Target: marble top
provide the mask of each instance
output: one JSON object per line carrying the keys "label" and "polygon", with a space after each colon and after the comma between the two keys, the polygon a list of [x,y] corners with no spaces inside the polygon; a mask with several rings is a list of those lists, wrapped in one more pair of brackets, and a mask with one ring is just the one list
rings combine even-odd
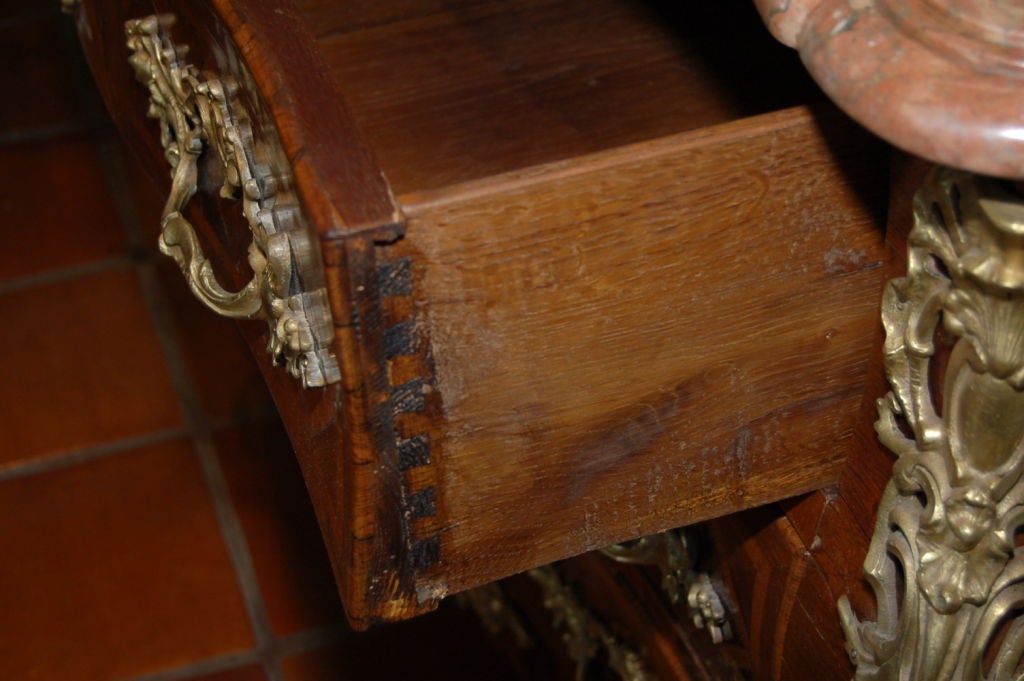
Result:
{"label": "marble top", "polygon": [[1024,3],[1015,0],[754,0],[767,26],[778,40],[797,49],[811,74],[830,97],[852,117],[894,145],[935,162],[999,177],[1024,178]]}

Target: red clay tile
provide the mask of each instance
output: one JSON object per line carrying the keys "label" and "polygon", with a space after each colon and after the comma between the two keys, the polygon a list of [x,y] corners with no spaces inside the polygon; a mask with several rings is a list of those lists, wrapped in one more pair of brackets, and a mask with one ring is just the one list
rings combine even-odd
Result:
{"label": "red clay tile", "polygon": [[243,602],[221,536],[196,456],[187,441],[174,441],[90,461],[44,474],[0,482],[0,650],[0,678],[21,681],[63,679],[90,681],[119,679],[163,669],[184,666],[209,657],[251,649],[252,639]]}
{"label": "red clay tile", "polygon": [[445,607],[440,611],[405,622],[388,625],[366,632],[348,635],[339,645],[287,658],[283,665],[286,681],[315,681],[334,680],[357,681],[412,679],[419,681],[513,681],[518,678],[488,641],[472,616],[455,608]]}
{"label": "red clay tile", "polygon": [[292,448],[280,423],[274,419],[239,426],[217,433],[215,443],[229,483],[232,500],[241,519],[273,630],[279,636],[343,620],[344,616],[317,523]]}
{"label": "red clay tile", "polygon": [[4,439],[0,445],[0,466],[179,426],[182,419],[155,333],[149,320],[136,276],[132,268],[116,268],[95,274],[0,294],[0,319],[5,320],[0,335],[0,356],[5,358],[0,385],[0,419]]}
{"label": "red clay tile", "polygon": [[190,681],[266,681],[266,676],[259,667],[252,666],[218,672],[210,675],[205,675],[188,679]]}
{"label": "red clay tile", "polygon": [[4,74],[5,105],[0,107],[0,131],[7,133],[71,124],[81,121],[82,113],[64,52],[61,34],[61,22],[71,20],[56,13],[36,19],[5,23],[0,30],[0,73]]}
{"label": "red clay tile", "polygon": [[125,252],[123,229],[112,197],[107,187],[95,143],[83,134],[53,138],[44,142],[0,147],[0,221],[4,226],[4,248],[0,250],[0,280],[9,280],[41,272],[89,262]]}

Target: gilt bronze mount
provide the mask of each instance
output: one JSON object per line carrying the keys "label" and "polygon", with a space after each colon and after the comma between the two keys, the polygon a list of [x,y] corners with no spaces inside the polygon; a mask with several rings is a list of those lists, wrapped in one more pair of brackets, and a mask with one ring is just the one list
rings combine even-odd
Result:
{"label": "gilt bronze mount", "polygon": [[697,568],[698,558],[696,547],[699,543],[694,532],[681,528],[643,537],[632,541],[607,547],[601,550],[602,555],[622,564],[655,566],[662,575],[661,586],[673,606],[686,604],[695,627],[706,630],[713,643],[718,644],[733,638],[728,598],[723,596],[725,589],[712,574]]}
{"label": "gilt bronze mount", "polygon": [[[137,77],[150,91],[148,116],[158,119],[165,156],[172,168],[172,187],[163,211],[159,249],[177,262],[195,296],[214,312],[235,319],[265,319],[269,326],[268,352],[306,387],[322,386],[340,380],[340,368],[330,348],[333,330],[325,290],[321,287],[304,290],[301,262],[308,262],[315,247],[310,242],[299,207],[280,192],[281,179],[273,174],[261,155],[244,107],[237,103],[238,85],[234,79],[203,72],[185,60],[188,47],[174,44],[167,36],[176,19],[171,15],[156,15],[127,22],[126,29],[130,60]],[[184,214],[187,205],[197,191],[199,157],[209,147],[223,168],[222,198],[238,199],[253,236],[247,255],[254,277],[240,291],[228,291],[219,284],[194,228]]]}
{"label": "gilt bronze mount", "polygon": [[[885,365],[892,392],[879,402],[877,430],[881,441],[898,457],[881,502],[871,546],[864,568],[878,601],[877,621],[860,621],[844,596],[839,604],[849,654],[857,667],[856,679],[903,681],[974,680],[1001,681],[1021,678],[1020,664],[1024,648],[1024,558],[1014,539],[1024,520],[1024,252],[1024,200],[1019,185],[945,168],[934,169],[915,198],[915,222],[908,241],[908,275],[890,282],[884,295],[882,316],[886,332]],[[952,340],[948,354],[939,351],[940,327]]]}

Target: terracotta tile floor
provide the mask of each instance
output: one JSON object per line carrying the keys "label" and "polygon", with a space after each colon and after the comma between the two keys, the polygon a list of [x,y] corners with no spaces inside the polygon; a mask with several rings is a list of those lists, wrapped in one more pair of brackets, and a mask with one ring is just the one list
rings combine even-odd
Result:
{"label": "terracotta tile floor", "polygon": [[0,0],[0,66],[15,82],[0,99],[0,319],[0,353],[5,359],[0,382],[0,679],[15,681],[322,681],[358,679],[512,679],[469,616],[453,609],[362,635],[347,630],[318,531],[294,458],[265,388],[234,326],[193,303],[177,273],[152,251],[159,197],[133,198],[128,185],[138,174],[128,169],[87,83],[71,80],[83,71],[68,24],[53,1]]}
{"label": "terracotta tile floor", "polygon": [[289,450],[287,436],[277,419],[266,420],[227,428],[215,434],[214,441],[229,483],[229,490],[244,530],[256,574],[264,588],[263,593],[269,622],[275,635],[284,636],[314,625],[320,626],[339,621],[343,616],[340,603],[335,596],[330,565],[325,561],[319,532],[300,472],[292,460],[278,453]]}
{"label": "terracotta tile floor", "polygon": [[[0,335],[0,356],[8,358],[0,386],[0,413],[8,415],[0,458],[0,466],[52,456],[182,427],[183,423],[178,402],[134,267],[117,264],[103,271],[62,277],[56,272],[53,280],[18,286],[16,281],[8,282],[13,288],[0,291],[0,318],[4,319],[4,328]],[[31,227],[3,220],[6,230]]]}
{"label": "terracotta tile floor", "polygon": [[[511,673],[502,666],[502,661],[485,647],[474,643],[478,635],[464,618],[449,616],[451,612],[428,618],[422,618],[393,625],[390,630],[372,631],[336,644],[291,657],[284,662],[285,681],[323,681],[327,679],[363,680],[412,678],[418,681],[450,681],[454,679],[472,679],[476,681],[495,681],[509,678]],[[410,670],[409,659],[417,660],[415,670]]]}
{"label": "terracotta tile floor", "polygon": [[[68,267],[94,264],[108,258],[126,256],[123,231],[105,177],[97,170],[102,167],[95,140],[87,133],[46,138],[36,142],[0,146],[0,211],[9,227],[4,234],[4,248],[0,250],[0,280],[4,281]],[[75,228],[74,225],[88,225],[88,229]]]}
{"label": "terracotta tile floor", "polygon": [[254,645],[243,599],[196,453],[188,440],[175,440],[108,455],[40,474],[4,481],[0,486],[0,604],[0,679],[77,679],[93,681],[131,677],[209,657],[244,652]]}

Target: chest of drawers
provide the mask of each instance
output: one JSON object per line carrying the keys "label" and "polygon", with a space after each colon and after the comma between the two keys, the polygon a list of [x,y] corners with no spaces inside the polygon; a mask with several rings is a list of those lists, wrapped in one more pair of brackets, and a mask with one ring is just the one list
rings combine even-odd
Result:
{"label": "chest of drawers", "polygon": [[126,138],[169,193],[161,247],[181,263],[188,284],[214,309],[239,318],[290,432],[329,549],[349,617],[357,627],[423,612],[447,595],[600,547],[832,486],[857,442],[852,437],[877,322],[877,301],[888,253],[881,230],[886,200],[885,147],[823,100],[791,52],[771,40],[750,2],[685,3],[590,0],[319,2],[84,0],[74,8],[78,30],[108,106]]}

